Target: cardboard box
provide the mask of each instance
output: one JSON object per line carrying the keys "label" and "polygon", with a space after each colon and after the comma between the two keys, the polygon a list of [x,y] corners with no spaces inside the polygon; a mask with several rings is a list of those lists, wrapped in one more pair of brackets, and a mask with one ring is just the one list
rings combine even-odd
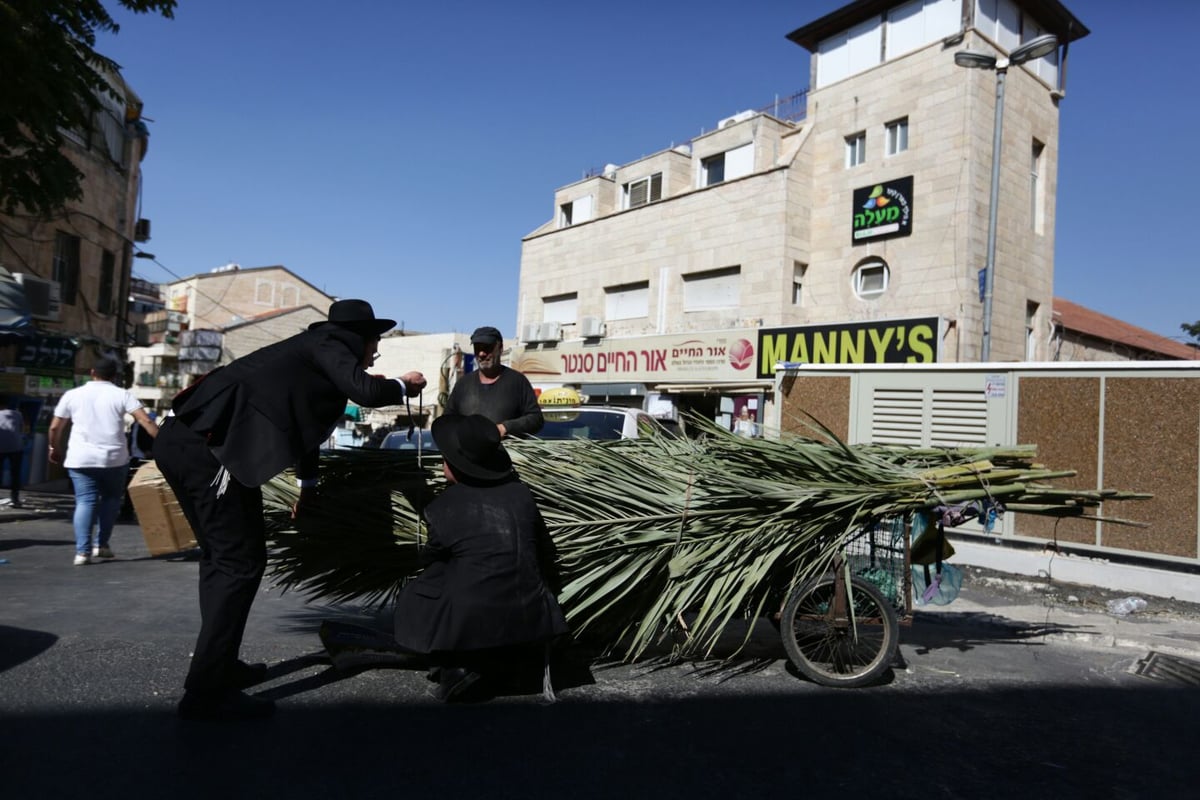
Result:
{"label": "cardboard box", "polygon": [[153,461],[148,461],[137,470],[127,489],[147,546],[153,556],[180,552],[197,547],[194,535],[171,489]]}

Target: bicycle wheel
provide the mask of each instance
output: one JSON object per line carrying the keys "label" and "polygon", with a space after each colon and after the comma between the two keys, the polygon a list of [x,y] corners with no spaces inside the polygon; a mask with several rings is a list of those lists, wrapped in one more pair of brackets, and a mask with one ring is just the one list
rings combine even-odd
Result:
{"label": "bicycle wheel", "polygon": [[835,576],[827,574],[810,580],[793,591],[784,607],[780,625],[784,646],[789,658],[799,671],[814,682],[833,687],[861,687],[877,681],[888,669],[895,655],[898,644],[898,623],[895,610],[874,585],[858,576],[852,577],[847,592],[847,606],[852,598],[853,614],[847,613],[839,619],[834,615]]}

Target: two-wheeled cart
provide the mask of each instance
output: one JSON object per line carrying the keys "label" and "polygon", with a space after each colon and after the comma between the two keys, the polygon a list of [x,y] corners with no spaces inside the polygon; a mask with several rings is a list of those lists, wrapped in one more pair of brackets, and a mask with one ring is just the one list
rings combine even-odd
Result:
{"label": "two-wheeled cart", "polygon": [[788,658],[803,675],[822,685],[837,687],[861,687],[877,682],[892,664],[897,653],[900,623],[912,623],[911,559],[910,554],[911,517],[880,519],[849,538],[828,572],[803,582],[787,594],[778,617],[780,633]]}

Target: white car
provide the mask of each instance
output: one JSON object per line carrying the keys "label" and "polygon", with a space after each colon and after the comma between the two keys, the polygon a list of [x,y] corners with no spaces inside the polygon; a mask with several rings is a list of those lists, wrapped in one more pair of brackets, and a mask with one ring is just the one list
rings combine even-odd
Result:
{"label": "white car", "polygon": [[430,430],[425,429],[413,430],[411,436],[407,430],[399,430],[388,433],[380,445],[380,449],[397,450],[407,450],[414,451],[418,449],[418,445],[423,452],[440,452]]}
{"label": "white car", "polygon": [[673,436],[682,435],[677,421],[654,418],[641,409],[610,406],[575,406],[571,407],[542,407],[545,425],[535,436],[540,439],[557,440],[587,439],[597,441],[603,441],[638,438],[642,429],[653,427]]}

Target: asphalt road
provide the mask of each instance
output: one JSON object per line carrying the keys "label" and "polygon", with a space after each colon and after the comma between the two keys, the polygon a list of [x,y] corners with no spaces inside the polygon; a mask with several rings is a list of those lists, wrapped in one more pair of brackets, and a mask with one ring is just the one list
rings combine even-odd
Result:
{"label": "asphalt road", "polygon": [[71,532],[65,519],[0,523],[0,640],[0,793],[6,798],[186,798],[563,797],[666,797],[1109,798],[1181,797],[1195,794],[1191,739],[1200,705],[1200,690],[1149,680],[1128,671],[1142,652],[1069,643],[1070,625],[1053,618],[1031,622],[971,612],[920,613],[902,633],[901,659],[884,685],[851,691],[822,688],[793,675],[768,625],[754,640],[753,660],[735,668],[577,665],[560,673],[559,703],[547,706],[537,694],[507,696],[476,704],[443,707],[431,698],[422,671],[377,668],[342,674],[329,665],[315,632],[322,618],[386,625],[387,616],[363,608],[308,606],[303,597],[265,588],[252,612],[243,655],[271,664],[271,680],[258,691],[280,702],[274,719],[236,724],[182,722],[173,715],[198,622],[195,594],[196,563],[184,557],[148,557],[136,526],[121,526],[113,541],[117,561],[73,568]]}

